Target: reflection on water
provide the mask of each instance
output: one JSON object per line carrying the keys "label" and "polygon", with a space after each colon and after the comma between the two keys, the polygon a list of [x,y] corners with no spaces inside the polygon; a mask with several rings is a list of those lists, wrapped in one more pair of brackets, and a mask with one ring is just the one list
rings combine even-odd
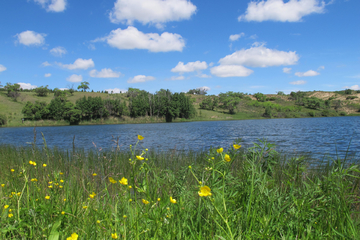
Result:
{"label": "reflection on water", "polygon": [[[215,147],[220,146],[224,147],[229,146],[236,138],[241,138],[245,147],[251,146],[260,139],[266,139],[270,142],[276,144],[278,151],[289,153],[309,153],[320,158],[326,153],[332,155],[336,154],[336,148],[339,156],[344,156],[348,146],[350,152],[354,154],[360,148],[360,117],[334,117],[330,118],[313,118],[246,120],[173,123],[106,125],[80,126],[46,127],[37,127],[37,144],[42,145],[41,131],[44,134],[49,147],[55,146],[65,149],[71,149],[74,135],[76,148],[90,149],[94,147],[93,143],[105,150],[114,146],[113,139],[119,137],[119,144],[121,149],[128,149],[128,144],[135,144],[137,134],[144,135],[143,146],[163,151],[168,150],[205,150],[212,146]],[[0,128],[0,144],[26,145],[27,142],[32,142],[34,137],[32,127],[24,128]],[[349,148],[350,139],[351,143]]]}

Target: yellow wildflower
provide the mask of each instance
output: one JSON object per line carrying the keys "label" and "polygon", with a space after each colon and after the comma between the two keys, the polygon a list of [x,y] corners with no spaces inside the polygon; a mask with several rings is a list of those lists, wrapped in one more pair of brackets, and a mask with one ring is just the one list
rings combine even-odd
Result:
{"label": "yellow wildflower", "polygon": [[217,153],[221,154],[223,152],[223,148],[219,148],[218,150],[217,148]]}
{"label": "yellow wildflower", "polygon": [[120,181],[119,179],[120,184],[124,185],[128,185],[128,180],[127,179],[123,177]]}
{"label": "yellow wildflower", "polygon": [[235,144],[233,146],[235,150],[236,148],[236,150],[242,147],[240,146],[242,145]]}
{"label": "yellow wildflower", "polygon": [[191,169],[193,167],[189,166],[188,168]]}
{"label": "yellow wildflower", "polygon": [[89,207],[87,206],[83,206],[83,209],[87,209]]}
{"label": "yellow wildflower", "polygon": [[53,188],[53,186],[51,185],[49,185],[48,188]]}
{"label": "yellow wildflower", "polygon": [[111,237],[114,239],[118,239],[118,235],[115,233],[110,235],[112,236]]}
{"label": "yellow wildflower", "polygon": [[62,200],[65,202],[67,199]]}
{"label": "yellow wildflower", "polygon": [[33,161],[29,161],[29,164],[32,165],[33,165]]}
{"label": "yellow wildflower", "polygon": [[158,197],[157,201],[161,201],[160,197],[159,199]]}
{"label": "yellow wildflower", "polygon": [[62,184],[61,186],[60,184],[59,188],[63,188]]}
{"label": "yellow wildflower", "polygon": [[77,240],[78,239],[78,235],[76,233],[72,233],[74,234],[70,234],[72,235],[65,240]]}
{"label": "yellow wildflower", "polygon": [[145,204],[149,204],[149,201],[148,201],[144,199],[142,199],[142,202]]}
{"label": "yellow wildflower", "polygon": [[8,205],[6,205],[5,204],[4,209],[6,209],[10,206]]}
{"label": "yellow wildflower", "polygon": [[63,215],[66,213],[63,211],[60,213]]}
{"label": "yellow wildflower", "polygon": [[52,184],[54,182],[51,181],[49,182],[48,183],[48,184]]}
{"label": "yellow wildflower", "polygon": [[54,184],[57,186],[60,184],[56,183]]}
{"label": "yellow wildflower", "polygon": [[171,196],[170,198],[170,202],[174,204],[176,204],[176,199],[173,199]]}
{"label": "yellow wildflower", "polygon": [[147,147],[145,150],[146,151],[148,151]]}
{"label": "yellow wildflower", "polygon": [[133,200],[131,199],[127,200],[130,202]]}
{"label": "yellow wildflower", "polygon": [[65,181],[61,179],[60,182],[63,183]]}
{"label": "yellow wildflower", "polygon": [[14,172],[16,170],[12,169],[11,168],[11,172]]}
{"label": "yellow wildflower", "polygon": [[5,187],[5,184],[1,184],[1,187]]}
{"label": "yellow wildflower", "polygon": [[9,219],[10,218],[13,217],[13,214],[9,213],[11,214],[8,214]]}
{"label": "yellow wildflower", "polygon": [[36,166],[37,165],[36,162],[32,162],[34,163],[31,165]]}
{"label": "yellow wildflower", "polygon": [[45,167],[48,165],[44,164],[41,166]]}
{"label": "yellow wildflower", "polygon": [[50,196],[45,196],[45,199],[48,200],[50,199]]}
{"label": "yellow wildflower", "polygon": [[12,209],[9,209],[9,212],[12,212]]}
{"label": "yellow wildflower", "polygon": [[89,197],[93,199],[96,195],[94,192],[88,196],[91,196]]}
{"label": "yellow wildflower", "polygon": [[127,216],[125,215],[123,215],[123,218],[127,218]]}
{"label": "yellow wildflower", "polygon": [[114,184],[117,182],[111,177],[109,177],[109,181]]}
{"label": "yellow wildflower", "polygon": [[18,191],[17,196],[19,196],[20,198],[21,193],[19,192]]}
{"label": "yellow wildflower", "polygon": [[141,161],[145,159],[141,156],[136,156],[137,159]]}
{"label": "yellow wildflower", "polygon": [[61,172],[58,174],[63,175],[63,173]]}
{"label": "yellow wildflower", "polygon": [[130,189],[133,187],[130,185],[127,187]]}
{"label": "yellow wildflower", "polygon": [[230,156],[227,154],[226,153],[224,157],[225,161],[230,162],[231,160]]}
{"label": "yellow wildflower", "polygon": [[199,193],[198,191],[199,196],[203,197],[210,196],[212,195],[211,190],[208,186],[203,186],[202,188],[201,186]]}
{"label": "yellow wildflower", "polygon": [[141,140],[145,139],[144,138],[143,136],[139,135],[138,134],[138,139]]}
{"label": "yellow wildflower", "polygon": [[35,182],[39,181],[35,178],[31,179],[31,182]]}
{"label": "yellow wildflower", "polygon": [[97,176],[97,174],[95,173],[92,174],[93,176]]}
{"label": "yellow wildflower", "polygon": [[97,222],[99,225],[101,221],[99,220],[97,220]]}

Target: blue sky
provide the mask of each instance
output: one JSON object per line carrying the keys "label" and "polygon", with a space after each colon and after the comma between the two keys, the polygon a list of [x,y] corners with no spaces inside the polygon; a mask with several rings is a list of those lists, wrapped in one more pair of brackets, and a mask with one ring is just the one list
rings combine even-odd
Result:
{"label": "blue sky", "polygon": [[106,90],[118,92],[132,87],[154,92],[162,88],[177,92],[187,91],[196,88],[206,88],[209,94],[231,91],[253,93],[260,92],[267,93],[320,90],[331,91],[347,88],[358,90],[360,85],[360,0],[265,0],[261,1],[241,0],[225,0],[221,1],[207,0],[24,0],[0,1],[0,80],[3,86],[7,83],[20,83],[23,88],[32,88],[47,85],[51,88],[77,87],[81,81],[88,81],[93,91]]}

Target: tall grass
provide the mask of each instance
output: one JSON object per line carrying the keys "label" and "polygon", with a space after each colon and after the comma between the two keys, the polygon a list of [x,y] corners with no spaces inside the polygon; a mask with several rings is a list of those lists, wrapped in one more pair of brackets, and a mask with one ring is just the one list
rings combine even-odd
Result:
{"label": "tall grass", "polygon": [[359,239],[359,166],[340,159],[334,160],[318,168],[311,168],[309,160],[304,157],[285,158],[276,152],[273,145],[263,141],[246,150],[232,148],[226,152],[221,149],[212,149],[208,152],[159,152],[142,148],[140,139],[129,147],[129,151],[121,151],[117,148],[107,151],[99,149],[88,151],[77,149],[68,150],[48,149],[44,139],[44,148],[39,148],[34,145],[27,147],[0,146],[0,205],[1,209],[0,232],[0,239],[68,239],[74,232],[82,239],[187,239]]}

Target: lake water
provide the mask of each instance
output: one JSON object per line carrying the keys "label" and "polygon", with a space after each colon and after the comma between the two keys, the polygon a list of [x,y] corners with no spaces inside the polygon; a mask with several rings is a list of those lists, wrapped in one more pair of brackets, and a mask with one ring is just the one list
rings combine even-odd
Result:
{"label": "lake water", "polygon": [[[276,144],[278,152],[293,153],[309,153],[318,158],[323,158],[324,154],[335,155],[337,150],[338,154],[343,157],[348,148],[350,153],[357,156],[360,145],[360,117],[333,117],[329,118],[312,118],[278,119],[246,120],[194,122],[178,123],[134,124],[77,126],[47,127],[37,127],[37,144],[42,145],[41,131],[44,134],[49,147],[56,146],[63,149],[71,149],[74,135],[76,148],[92,149],[96,143],[97,148],[110,149],[115,146],[113,140],[119,137],[119,145],[122,150],[128,149],[129,144],[134,144],[137,140],[137,134],[144,135],[143,146],[148,148],[162,151],[171,150],[206,150],[213,146],[229,147],[235,139],[242,138],[244,147],[253,146],[253,142],[258,142],[258,139],[266,139],[270,142]],[[32,126],[24,128],[0,128],[0,144],[10,144],[20,146],[28,145],[27,142],[32,142],[34,137]]]}

